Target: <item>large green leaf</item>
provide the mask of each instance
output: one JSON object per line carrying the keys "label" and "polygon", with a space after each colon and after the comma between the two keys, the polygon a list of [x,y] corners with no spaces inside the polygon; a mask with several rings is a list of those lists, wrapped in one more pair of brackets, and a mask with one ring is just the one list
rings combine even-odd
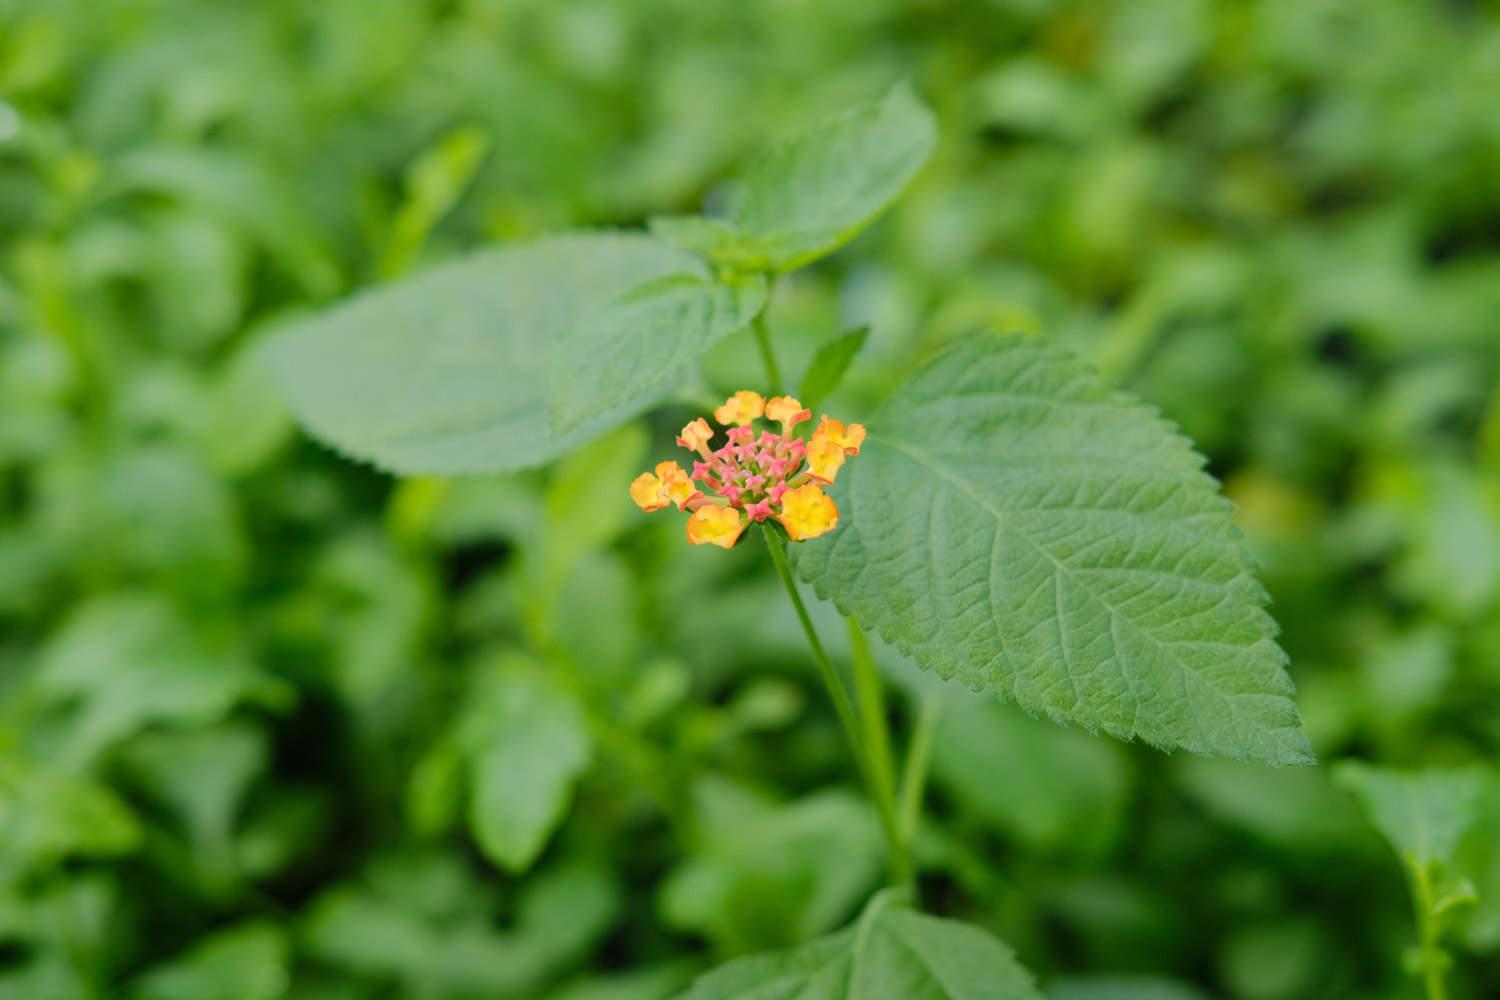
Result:
{"label": "large green leaf", "polygon": [[1244,542],[1200,457],[1154,410],[1112,389],[1072,356],[1032,340],[979,335],[962,339],[920,370],[875,417],[863,453],[846,466],[833,492],[842,511],[842,526],[826,540],[799,546],[799,571],[826,598],[938,674],[1016,702],[1028,711],[1156,745],[1277,764],[1311,761],[1262,589],[1250,574]]}
{"label": "large green leaf", "polygon": [[338,449],[396,472],[444,474],[494,472],[547,462],[649,407],[713,343],[749,322],[765,302],[765,286],[759,279],[731,287],[708,282],[700,260],[639,234],[574,234],[477,254],[354,298],[336,309],[296,325],[271,342],[268,353],[275,374],[296,415],[314,434]]}
{"label": "large green leaf", "polygon": [[898,903],[894,894],[886,891],[872,901],[855,926],[787,952],[735,960],[700,977],[678,1000],[909,1000],[1029,1000],[1041,998],[1028,972],[1019,965],[1008,947],[980,928],[915,912]]}

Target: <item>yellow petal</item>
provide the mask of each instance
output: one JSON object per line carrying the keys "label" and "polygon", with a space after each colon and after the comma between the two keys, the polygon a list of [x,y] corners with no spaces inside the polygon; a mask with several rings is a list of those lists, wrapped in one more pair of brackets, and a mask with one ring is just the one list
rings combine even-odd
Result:
{"label": "yellow petal", "polygon": [[661,481],[664,494],[682,510],[686,503],[700,492],[696,485],[676,462],[666,461],[656,465],[655,472]]}
{"label": "yellow petal", "polygon": [[733,425],[744,426],[761,417],[765,411],[765,399],[754,391],[742,390],[736,392],[727,399],[725,403],[714,411],[714,417],[721,424],[727,426]]}
{"label": "yellow petal", "polygon": [[695,451],[702,451],[713,436],[713,432],[707,421],[701,418],[697,418],[683,427],[678,440],[681,445]]}
{"label": "yellow petal", "polygon": [[781,514],[777,517],[793,541],[803,541],[823,535],[837,526],[840,514],[833,500],[816,484],[808,484],[789,491],[783,496]]}
{"label": "yellow petal", "polygon": [[824,414],[821,419],[819,426],[814,433],[813,440],[826,440],[838,445],[850,455],[857,455],[866,435],[866,427],[857,423],[845,424]]}
{"label": "yellow petal", "polygon": [[811,475],[827,484],[833,483],[839,469],[846,459],[845,449],[832,440],[815,436],[808,446],[807,459]]}
{"label": "yellow petal", "polygon": [[663,484],[657,476],[650,473],[643,473],[632,482],[630,489],[630,496],[644,512],[650,513],[668,506],[670,501]]}
{"label": "yellow petal", "polygon": [[804,420],[810,419],[811,415],[796,398],[787,396],[779,396],[772,399],[765,404],[765,414],[768,418],[782,423],[788,430]]}
{"label": "yellow petal", "polygon": [[741,512],[735,508],[711,505],[702,507],[693,513],[687,521],[686,532],[689,542],[694,545],[711,544],[727,549],[734,545],[747,525]]}

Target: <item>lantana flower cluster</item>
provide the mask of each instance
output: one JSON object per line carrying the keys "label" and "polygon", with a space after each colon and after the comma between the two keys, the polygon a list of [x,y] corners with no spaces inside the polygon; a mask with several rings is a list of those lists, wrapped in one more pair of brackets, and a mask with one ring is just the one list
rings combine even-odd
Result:
{"label": "lantana flower cluster", "polygon": [[[715,432],[705,418],[694,419],[683,428],[676,443],[697,455],[690,473],[674,461],[659,462],[654,471],[641,474],[630,485],[631,498],[648,514],[673,504],[690,513],[685,532],[691,544],[711,544],[730,549],[750,524],[776,520],[794,542],[815,538],[836,528],[840,511],[823,489],[832,483],[847,457],[858,455],[866,430],[858,423],[845,424],[824,415],[807,441],[796,435],[797,426],[811,420],[813,414],[794,398],[780,395],[767,401],[757,392],[741,390],[714,411],[714,419],[726,429],[724,444],[711,448]],[[763,418],[780,426],[780,433],[754,426]]]}

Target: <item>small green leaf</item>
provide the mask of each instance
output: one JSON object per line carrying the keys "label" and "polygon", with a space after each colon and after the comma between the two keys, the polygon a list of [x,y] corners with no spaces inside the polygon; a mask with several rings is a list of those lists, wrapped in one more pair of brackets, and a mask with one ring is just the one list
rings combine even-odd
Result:
{"label": "small green leaf", "polygon": [[1336,780],[1354,794],[1369,815],[1370,821],[1407,863],[1421,868],[1431,864],[1452,865],[1460,841],[1473,824],[1484,783],[1484,772],[1474,768],[1453,770],[1431,769],[1418,772],[1404,772],[1351,761],[1340,764],[1335,773]]}
{"label": "small green leaf", "polygon": [[405,804],[407,818],[411,828],[420,836],[430,837],[446,831],[457,820],[463,792],[464,760],[458,748],[450,740],[440,742],[423,756],[415,766],[408,785]]}
{"label": "small green leaf", "polygon": [[314,296],[326,296],[336,291],[340,278],[335,260],[285,175],[267,168],[250,156],[208,147],[147,146],[131,152],[112,164],[108,194],[145,194],[165,196],[189,206],[210,218],[225,221],[260,243],[288,275]]}
{"label": "small green leaf", "polygon": [[887,902],[893,897],[888,892],[876,898],[858,925],[850,997],[884,998],[928,997],[958,1000],[1022,1000],[1041,997],[1030,975],[1016,960],[1009,947],[982,929],[956,921],[941,919]]}
{"label": "small green leaf", "polygon": [[590,741],[584,714],[574,699],[519,662],[504,662],[488,668],[479,677],[468,715],[462,722],[461,738],[470,760],[471,793],[469,821],[480,847],[490,859],[510,872],[524,871],[534,863],[568,808],[574,784],[589,763]]}
{"label": "small green leaf", "polygon": [[404,852],[371,863],[361,884],[345,884],[321,894],[302,920],[301,945],[314,960],[367,978],[400,980],[399,996],[532,997],[546,995],[545,982],[582,960],[618,918],[620,888],[608,868],[593,859],[569,859],[527,878],[514,902],[514,926],[502,932],[487,911],[480,875],[454,855]]}
{"label": "small green leaf", "polygon": [[20,862],[30,870],[41,870],[70,856],[115,856],[135,850],[142,840],[142,829],[131,809],[108,787],[85,777],[31,764],[17,756],[0,753],[0,857]]}
{"label": "small green leaf", "polygon": [[216,847],[228,840],[253,782],[263,773],[269,761],[269,747],[264,730],[248,724],[229,722],[208,729],[149,732],[141,734],[122,749],[123,762],[147,794],[171,812],[198,846]]}
{"label": "small green leaf", "polygon": [[906,1000],[917,997],[927,1000],[1041,1000],[1036,985],[1005,944],[977,927],[916,912],[899,903],[896,894],[888,890],[873,899],[855,926],[787,952],[736,960],[704,975],[678,1000]]}
{"label": "small green leaf", "polygon": [[869,332],[868,327],[862,327],[835,337],[821,346],[810,364],[799,385],[799,398],[808,408],[814,408],[837,390],[854,358],[863,347]]}
{"label": "small green leaf", "polygon": [[[297,418],[318,438],[355,457],[405,475],[497,472],[541,464],[573,449],[652,405],[703,349],[729,333],[736,318],[748,323],[765,299],[758,281],[728,290],[709,285],[705,265],[692,255],[644,236],[596,233],[563,235],[474,255],[364,294],[285,331],[267,346],[272,369]],[[684,280],[628,296],[633,289],[674,276]],[[600,362],[605,358],[624,367],[613,370]]]}
{"label": "small green leaf", "polygon": [[133,994],[136,1000],[272,1000],[285,995],[289,984],[289,947],[284,932],[273,924],[251,923],[215,933],[170,962],[152,969],[142,978]]}
{"label": "small green leaf", "polygon": [[53,753],[58,763],[84,764],[105,748],[151,724],[203,725],[219,720],[237,705],[248,701],[279,709],[295,698],[295,689],[247,663],[242,648],[194,630],[169,603],[152,594],[127,592],[81,604],[45,648],[37,678],[37,695],[69,719],[65,739]]}
{"label": "small green leaf", "polygon": [[1279,764],[1311,761],[1262,589],[1250,574],[1248,553],[1228,507],[1186,440],[1150,408],[1110,387],[1070,355],[1035,341],[976,334],[962,339],[922,368],[873,419],[861,457],[847,464],[832,492],[842,512],[841,525],[829,538],[797,547],[800,574],[840,609],[937,673],[1017,703],[1030,712],[1160,746]]}
{"label": "small green leaf", "polygon": [[[1128,807],[1130,787],[1127,758],[1119,744],[1072,729],[1064,729],[1026,715],[1014,707],[971,697],[955,697],[945,706],[935,732],[932,753],[933,777],[961,808],[1034,855],[1046,854],[1103,856],[1120,835]],[[974,766],[976,761],[1027,760],[1029,765],[1009,773],[1004,781],[996,781],[989,769]]]}
{"label": "small green leaf", "polygon": [[699,845],[662,883],[659,894],[660,911],[673,928],[702,934],[728,952],[742,952],[787,946],[839,927],[878,884],[882,854],[878,823],[869,805],[843,791],[823,791],[784,805],[763,802],[732,784],[706,781],[697,786]]}
{"label": "small green leaf", "polygon": [[210,398],[210,408],[203,426],[199,430],[204,449],[215,471],[227,478],[238,477],[262,466],[295,433],[292,420],[271,376],[256,340],[238,351],[216,373]]}
{"label": "small green leaf", "polygon": [[[671,245],[697,254],[715,262],[747,273],[759,269],[765,262],[753,258],[754,248],[747,245],[745,237],[734,224],[721,218],[690,215],[680,216],[654,216],[649,221],[649,228],[653,236]],[[749,251],[752,256],[741,259],[738,254]]]}
{"label": "small green leaf", "polygon": [[481,166],[490,148],[490,140],[483,130],[472,126],[461,126],[445,135],[410,165],[404,179],[405,198],[393,221],[389,238],[380,265],[381,275],[389,277],[402,273],[418,255],[431,230],[456,203],[470,184]]}
{"label": "small green leaf", "polygon": [[933,114],[905,85],[892,90],[881,102],[843,114],[789,141],[751,163],[743,175],[729,217],[747,242],[759,249],[768,270],[789,271],[835,251],[876,219],[903,191],[932,154],[938,137]]}
{"label": "small green leaf", "polygon": [[743,958],[728,963],[698,978],[690,989],[681,995],[677,1000],[845,1000],[852,997],[848,988],[855,934],[851,928],[785,952]]}

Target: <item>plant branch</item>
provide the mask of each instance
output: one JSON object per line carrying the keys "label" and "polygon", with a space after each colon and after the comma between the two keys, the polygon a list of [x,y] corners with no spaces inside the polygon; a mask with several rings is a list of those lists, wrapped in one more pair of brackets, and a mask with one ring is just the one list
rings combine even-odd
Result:
{"label": "plant branch", "polygon": [[908,885],[913,874],[908,840],[901,835],[896,803],[896,782],[882,682],[869,650],[867,638],[853,618],[847,618],[855,689],[867,763],[870,789],[887,830],[891,848],[891,875],[897,885]]}
{"label": "plant branch", "polygon": [[752,327],[761,355],[767,378],[774,391],[778,393],[784,391],[781,371],[766,323],[766,309],[762,309],[753,322]]}
{"label": "plant branch", "polygon": [[[889,785],[882,787],[862,733],[860,717],[856,713],[843,681],[827,654],[798,591],[787,560],[784,541],[773,528],[765,527],[762,532],[778,574],[796,613],[819,671],[833,701],[862,778],[875,803],[887,843],[893,883],[906,885],[911,878],[910,860],[897,828],[893,794]],[[867,725],[880,727],[882,742],[886,739],[884,718],[877,716]]]}
{"label": "plant branch", "polygon": [[1439,942],[1440,928],[1435,905],[1432,882],[1427,865],[1411,859],[1409,863],[1413,882],[1413,901],[1419,936],[1418,955],[1424,984],[1426,1000],[1446,1000],[1446,989],[1443,975],[1445,955]]}
{"label": "plant branch", "polygon": [[774,529],[764,526],[762,531],[779,577],[788,595],[800,622],[817,666],[828,689],[848,739],[855,752],[862,770],[866,768],[866,760],[857,717],[842,680],[829,659],[798,591],[787,561],[784,542]]}
{"label": "plant branch", "polygon": [[921,810],[929,768],[932,739],[941,710],[941,698],[930,694],[922,699],[901,776],[898,812],[898,830],[904,843],[909,847],[914,841],[917,823]]}

